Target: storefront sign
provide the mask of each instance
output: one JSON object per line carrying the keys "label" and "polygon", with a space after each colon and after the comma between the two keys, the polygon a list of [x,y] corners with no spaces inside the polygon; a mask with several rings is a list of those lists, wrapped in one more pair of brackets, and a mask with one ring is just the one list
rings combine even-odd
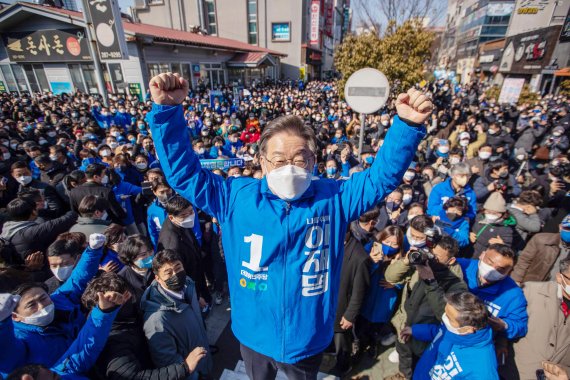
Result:
{"label": "storefront sign", "polygon": [[320,0],[312,0],[310,10],[310,44],[313,45],[318,46],[319,44],[320,10]]}
{"label": "storefront sign", "polygon": [[95,37],[99,53],[101,60],[124,59],[128,59],[128,53],[121,19],[121,15],[119,7],[118,0],[84,0],[83,3],[89,12],[95,33]]}
{"label": "storefront sign", "polygon": [[509,104],[515,104],[518,100],[524,84],[525,80],[524,78],[506,78],[503,83],[500,95],[498,100],[500,104],[508,103]]}
{"label": "storefront sign", "polygon": [[244,167],[244,159],[200,159],[201,167],[204,169],[212,170],[216,169],[227,170],[235,166],[240,167]]}
{"label": "storefront sign", "polygon": [[3,81],[0,81],[0,93],[2,93],[6,92],[6,87]]}
{"label": "storefront sign", "polygon": [[332,37],[333,35],[333,26],[334,8],[332,0],[326,0],[325,5],[325,25],[324,32],[327,36]]}
{"label": "storefront sign", "polygon": [[509,37],[525,32],[549,26],[557,2],[553,0],[520,0],[516,2],[515,12],[512,14],[509,27],[507,32]]}
{"label": "storefront sign", "polygon": [[128,86],[129,90],[129,94],[133,96],[137,96],[140,102],[144,101],[143,100],[142,88],[140,83],[129,83]]}
{"label": "storefront sign", "polygon": [[57,95],[64,93],[70,94],[74,92],[74,88],[71,82],[50,82],[50,85],[53,93]]}
{"label": "storefront sign", "polygon": [[350,17],[351,11],[349,7],[345,7],[344,10],[343,15],[342,34],[343,35],[349,31],[350,27]]}
{"label": "storefront sign", "polygon": [[494,58],[494,55],[490,54],[488,55],[480,56],[479,61],[479,63],[489,63],[493,62]]}
{"label": "storefront sign", "polygon": [[88,42],[82,30],[74,29],[66,29],[64,30],[44,30],[31,32],[5,33],[3,37],[10,61],[15,62],[59,62],[92,61],[88,47]]}
{"label": "storefront sign", "polygon": [[514,11],[515,4],[511,2],[509,3],[490,3],[487,7],[487,15],[490,16],[496,17],[505,16],[510,14]]}
{"label": "storefront sign", "polygon": [[216,98],[221,103],[223,99],[223,95],[222,91],[216,90],[211,90],[210,93],[210,105],[212,108],[214,107]]}
{"label": "storefront sign", "polygon": [[290,29],[290,25],[292,25],[288,22],[281,22],[277,23],[272,23],[272,41],[275,42],[287,42],[291,41]]}
{"label": "storefront sign", "polygon": [[543,67],[549,65],[551,57],[561,30],[561,26],[554,26],[520,34],[507,38],[506,46],[502,59],[500,67],[500,72],[506,72],[526,74],[539,74]]}

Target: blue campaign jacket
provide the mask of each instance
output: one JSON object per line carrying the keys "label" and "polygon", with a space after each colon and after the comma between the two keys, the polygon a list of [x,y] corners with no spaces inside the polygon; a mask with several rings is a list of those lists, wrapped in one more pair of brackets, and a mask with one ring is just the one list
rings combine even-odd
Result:
{"label": "blue campaign jacket", "polygon": [[208,214],[217,218],[221,226],[232,304],[232,330],[242,344],[279,362],[294,363],[323,351],[332,340],[343,252],[343,240],[349,223],[371,208],[397,187],[414,156],[418,144],[425,134],[425,130],[407,125],[397,117],[371,170],[355,174],[346,181],[323,179],[313,181],[305,193],[297,201],[285,202],[271,192],[265,178],[259,180],[245,177],[224,179],[208,170],[202,169],[191,147],[189,133],[184,123],[182,106],[153,106],[150,116],[152,133],[158,155],[168,181],[176,191]]}
{"label": "blue campaign jacket", "polygon": [[[158,242],[161,229],[165,219],[167,218],[167,213],[163,206],[158,202],[158,199],[155,199],[149,207],[147,211],[147,224],[150,238],[155,250],[156,250]],[[200,224],[196,216],[193,230],[194,234],[197,240],[200,245],[202,244],[202,233]],[[197,211],[194,207],[194,211],[197,216]]]}
{"label": "blue campaign jacket", "polygon": [[451,184],[451,178],[448,178],[447,180],[434,186],[428,199],[428,203],[427,214],[431,216],[439,216],[443,208],[443,204],[450,198],[461,195],[467,198],[468,202],[468,210],[465,215],[472,221],[475,219],[477,210],[476,197],[475,193],[469,184],[460,192],[456,193]]}
{"label": "blue campaign jacket", "polygon": [[415,339],[431,342],[430,346],[423,353],[413,373],[413,380],[438,380],[442,379],[455,380],[498,380],[496,356],[493,341],[493,332],[489,327],[467,335],[459,335],[449,332],[444,325],[417,324],[412,326],[412,334]]}
{"label": "blue campaign jacket", "polygon": [[466,259],[458,258],[457,261],[460,265],[463,272],[464,280],[467,284],[470,291],[481,299],[486,305],[491,315],[500,318],[509,325],[505,332],[507,339],[513,339],[523,337],[527,334],[528,326],[527,301],[521,288],[509,276],[502,280],[489,286],[483,287],[479,287],[478,274],[478,268],[479,260]]}
{"label": "blue campaign jacket", "polygon": [[439,215],[439,219],[435,222],[443,231],[443,232],[456,240],[461,248],[468,246],[470,244],[469,235],[470,231],[469,220],[465,217],[458,218],[453,221],[448,218],[446,213],[444,209],[442,209]]}
{"label": "blue campaign jacket", "polygon": [[9,373],[14,369],[29,363],[40,364],[49,367],[53,366],[71,346],[85,322],[85,318],[80,309],[80,299],[89,281],[94,277],[97,272],[103,249],[93,250],[88,247],[82,255],[70,278],[57,289],[50,297],[55,306],[56,314],[56,320],[46,327],[41,327],[14,321],[10,317],[0,322],[0,373]]}
{"label": "blue campaign jacket", "polygon": [[384,276],[385,266],[381,267],[380,263],[372,264],[370,279],[370,287],[363,302],[361,310],[361,315],[369,321],[375,323],[385,323],[389,322],[393,315],[398,297],[399,287],[391,288],[385,288],[379,285],[379,281],[384,280]]}

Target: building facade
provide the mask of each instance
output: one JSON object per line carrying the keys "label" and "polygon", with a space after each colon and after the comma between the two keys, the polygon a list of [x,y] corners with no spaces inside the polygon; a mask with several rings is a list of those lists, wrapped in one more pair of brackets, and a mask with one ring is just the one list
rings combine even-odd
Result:
{"label": "building facade", "polygon": [[[129,59],[114,59],[101,62],[106,90],[110,93],[129,93],[144,96],[151,76],[167,71],[178,72],[190,80],[193,87],[202,84],[213,89],[225,84],[234,83],[249,85],[255,81],[280,78],[280,59],[286,56],[281,53],[233,40],[203,35],[133,22],[123,17],[122,21]],[[37,91],[70,92],[76,90],[91,93],[98,93],[95,61],[98,57],[93,54],[86,37],[85,23],[82,13],[59,8],[26,3],[16,3],[0,11],[0,33],[2,37],[0,45],[0,85],[8,92],[28,92]]]}
{"label": "building facade", "polygon": [[350,29],[350,0],[185,0],[135,0],[133,15],[135,19],[143,23],[166,27],[184,31],[201,30],[204,34],[237,40],[251,45],[276,51],[287,55],[281,61],[281,79],[296,79],[300,77],[304,79],[318,78],[331,73],[333,52],[336,45],[340,43],[344,34]]}

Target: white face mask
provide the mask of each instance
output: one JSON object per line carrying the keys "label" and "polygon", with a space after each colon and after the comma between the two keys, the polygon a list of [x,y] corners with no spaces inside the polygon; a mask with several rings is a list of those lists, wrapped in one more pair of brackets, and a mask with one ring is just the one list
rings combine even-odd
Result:
{"label": "white face mask", "polygon": [[568,295],[570,295],[570,285],[568,285],[567,286],[566,281],[563,277],[563,284],[558,284],[559,287]]}
{"label": "white face mask", "polygon": [[140,170],[144,170],[147,169],[147,164],[143,162],[141,163],[137,163],[135,164],[136,168]]}
{"label": "white face mask", "polygon": [[438,147],[438,151],[442,154],[447,154],[449,151],[449,146],[447,145],[443,145]]}
{"label": "white face mask", "polygon": [[101,215],[99,219],[102,220],[107,220],[108,216],[108,215],[107,211],[103,211],[103,213]]}
{"label": "white face mask", "polygon": [[411,203],[413,198],[412,195],[408,194],[404,194],[402,200],[404,205],[407,205]]}
{"label": "white face mask", "polygon": [[491,152],[479,152],[479,158],[483,160],[486,160],[490,158],[492,154]]}
{"label": "white face mask", "polygon": [[116,142],[113,142],[109,143],[109,146],[113,149],[117,148],[118,147],[118,143]]}
{"label": "white face mask", "polygon": [[103,157],[107,157],[111,155],[111,152],[107,150],[104,150],[100,152],[100,156]]}
{"label": "white face mask", "polygon": [[460,328],[457,328],[451,325],[450,321],[446,313],[444,313],[442,317],[442,321],[444,324],[447,330],[452,333],[458,335],[467,335],[470,333],[466,332],[459,332]]}
{"label": "white face mask", "polygon": [[413,172],[408,171],[406,172],[405,173],[403,177],[404,179],[410,181],[414,179],[415,175],[415,173]]}
{"label": "white face mask", "polygon": [[30,176],[21,176],[16,178],[17,182],[19,182],[22,186],[26,186],[27,185],[32,181],[32,177]]}
{"label": "white face mask", "polygon": [[190,229],[194,227],[195,218],[195,214],[192,214],[180,222],[177,222],[178,225],[182,228]]}
{"label": "white face mask", "polygon": [[307,170],[293,165],[285,165],[285,166],[272,170],[266,175],[268,185],[272,192],[281,199],[287,201],[292,201],[301,197],[311,184],[312,176]]}
{"label": "white face mask", "polygon": [[407,219],[409,221],[410,221],[415,217],[418,215],[416,214],[408,214]]}
{"label": "white face mask", "polygon": [[481,260],[479,260],[478,270],[480,277],[490,282],[498,282],[508,276],[499,272],[493,267],[487,264]]}
{"label": "white face mask", "polygon": [[409,228],[406,233],[407,239],[409,244],[412,246],[417,248],[421,248],[425,246],[426,245],[426,241],[425,239],[421,240],[417,240],[412,238],[411,232]]}
{"label": "white face mask", "polygon": [[4,153],[3,154],[3,159],[5,160],[9,160],[11,158],[11,154],[8,152]]}
{"label": "white face mask", "polygon": [[458,164],[460,161],[461,160],[457,157],[452,157],[449,159],[449,163],[452,165]]}
{"label": "white face mask", "polygon": [[459,144],[461,147],[465,147],[469,145],[469,140],[460,140]]}
{"label": "white face mask", "polygon": [[109,183],[109,179],[108,175],[104,175],[106,176],[102,177],[101,182],[101,184],[105,185]]}
{"label": "white face mask", "polygon": [[69,266],[64,266],[53,269],[53,267],[51,270],[54,275],[59,281],[64,282],[70,277],[74,268],[74,264]]}
{"label": "white face mask", "polygon": [[502,217],[492,214],[485,214],[485,220],[489,223],[494,223],[500,219]]}
{"label": "white face mask", "polygon": [[55,308],[53,303],[39,310],[35,313],[27,317],[24,317],[22,322],[26,324],[44,327],[48,325],[53,321],[54,317]]}

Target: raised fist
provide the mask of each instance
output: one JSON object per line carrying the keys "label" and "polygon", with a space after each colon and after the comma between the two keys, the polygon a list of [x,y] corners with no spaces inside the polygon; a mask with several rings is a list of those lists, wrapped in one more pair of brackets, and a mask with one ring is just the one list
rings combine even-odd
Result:
{"label": "raised fist", "polygon": [[416,124],[423,124],[425,120],[427,120],[433,109],[433,105],[430,99],[420,91],[411,88],[407,93],[403,93],[398,96],[396,102],[396,107],[398,116],[406,121]]}
{"label": "raised fist", "polygon": [[101,248],[105,244],[106,240],[106,239],[105,235],[101,234],[94,233],[89,236],[89,247],[94,250]]}
{"label": "raised fist", "polygon": [[179,74],[174,74],[169,72],[160,74],[152,78],[149,84],[150,92],[153,100],[156,104],[163,105],[177,105],[181,104],[188,94],[189,86],[188,81],[182,78]]}

